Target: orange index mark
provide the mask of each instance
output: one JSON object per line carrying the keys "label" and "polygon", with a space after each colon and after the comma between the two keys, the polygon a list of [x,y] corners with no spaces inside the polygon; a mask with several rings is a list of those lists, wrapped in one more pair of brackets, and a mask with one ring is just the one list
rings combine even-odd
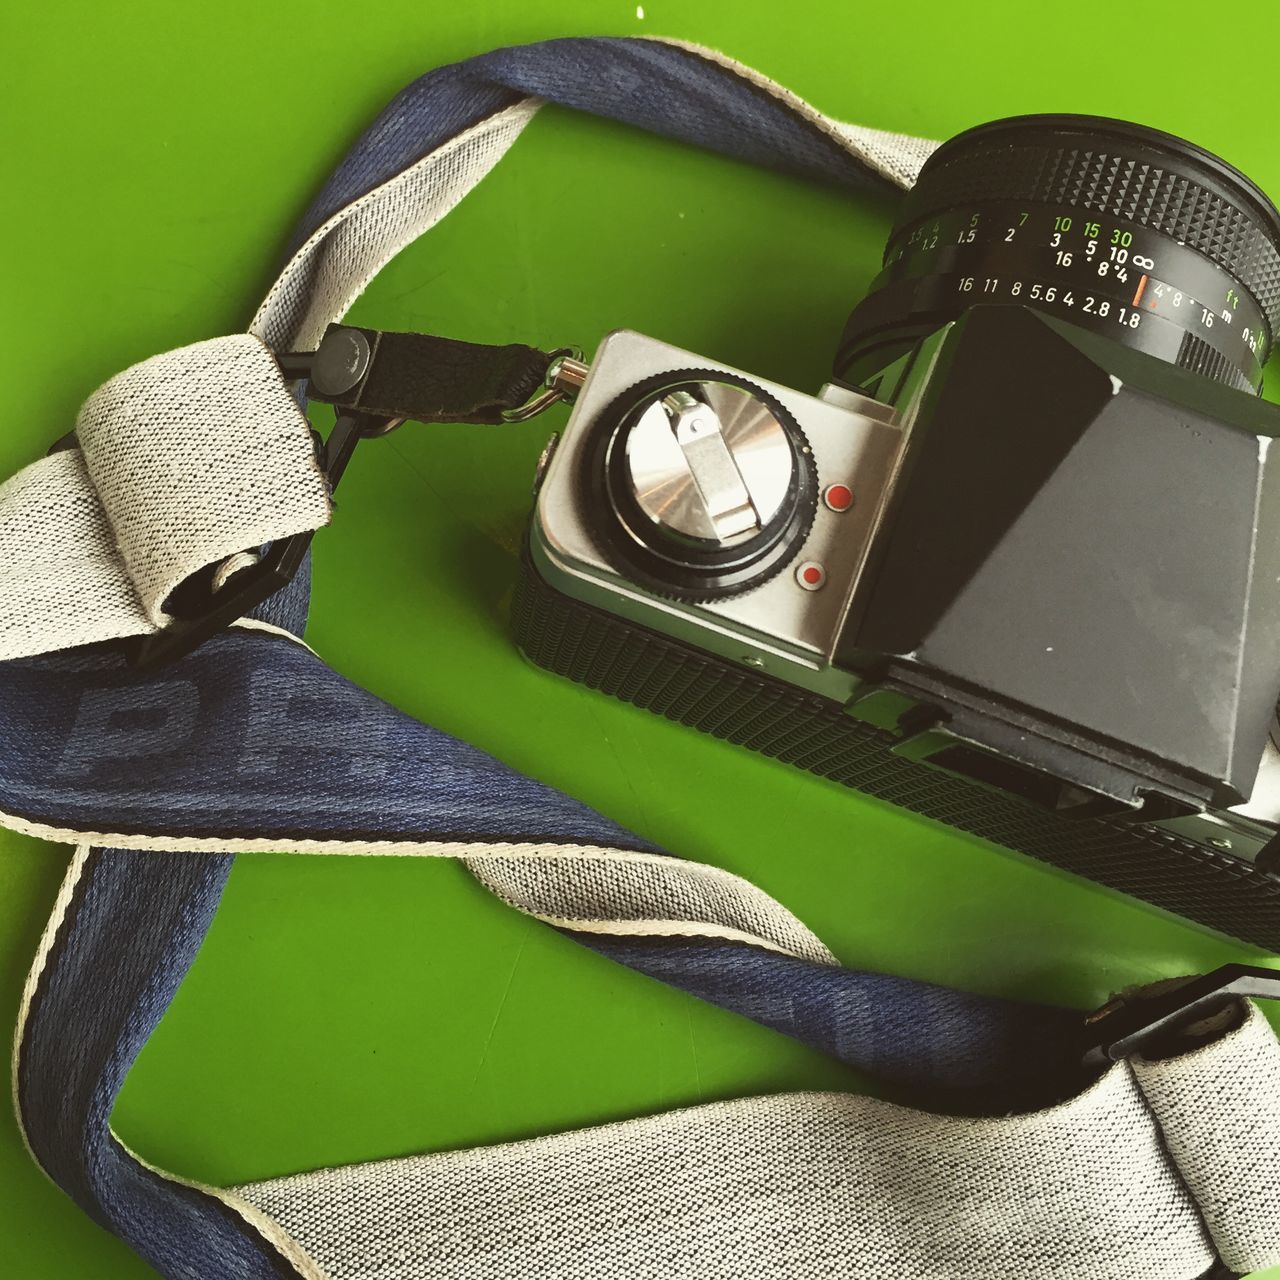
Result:
{"label": "orange index mark", "polygon": [[1131,306],[1136,308],[1139,304],[1148,281],[1148,277],[1145,273],[1140,280]]}

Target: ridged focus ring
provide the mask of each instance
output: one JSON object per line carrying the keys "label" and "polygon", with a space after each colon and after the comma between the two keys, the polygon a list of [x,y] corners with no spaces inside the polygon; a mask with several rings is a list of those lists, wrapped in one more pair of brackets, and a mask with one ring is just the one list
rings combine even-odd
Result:
{"label": "ridged focus ring", "polygon": [[[982,126],[952,139],[930,160],[919,184],[906,197],[889,242],[892,246],[899,231],[949,208],[993,200],[1026,201],[1071,207],[1132,222],[1187,244],[1232,274],[1254,295],[1275,333],[1280,327],[1280,247],[1268,200],[1249,179],[1213,156],[1183,141],[1139,126],[1125,125],[1125,135],[1112,137],[1105,128],[1115,122],[1097,121],[1088,131],[1077,117],[1071,127],[1080,131],[1077,144],[1030,142],[1025,122],[1017,142],[998,126]],[[1044,117],[1044,131],[1061,135],[1064,126]],[[1178,170],[1170,168],[1169,145],[1178,147]],[[1145,134],[1162,150],[1142,145]]]}
{"label": "ridged focus ring", "polygon": [[1236,390],[1257,392],[1280,325],[1280,213],[1256,184],[1224,161],[1192,143],[1140,125],[1092,116],[1023,116],[979,126],[948,140],[927,160],[894,221],[880,274],[850,317],[834,364],[837,380],[878,394],[881,378],[927,336],[975,306],[1010,305],[1041,312]]}

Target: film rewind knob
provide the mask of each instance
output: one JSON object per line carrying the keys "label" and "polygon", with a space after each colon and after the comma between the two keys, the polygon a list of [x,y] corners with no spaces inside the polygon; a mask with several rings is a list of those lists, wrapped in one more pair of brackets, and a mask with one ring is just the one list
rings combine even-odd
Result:
{"label": "film rewind knob", "polygon": [[796,421],[777,399],[745,379],[720,373],[682,372],[647,380],[622,395],[602,417],[604,440],[595,462],[608,499],[610,542],[633,570],[655,589],[678,598],[708,600],[745,591],[772,577],[792,558],[811,525],[818,498],[812,453]]}

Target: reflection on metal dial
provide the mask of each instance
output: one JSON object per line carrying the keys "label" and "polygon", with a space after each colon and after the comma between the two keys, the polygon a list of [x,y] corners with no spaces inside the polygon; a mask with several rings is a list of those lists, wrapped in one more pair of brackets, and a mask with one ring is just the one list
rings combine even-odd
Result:
{"label": "reflection on metal dial", "polygon": [[[779,514],[792,484],[795,462],[786,431],[766,404],[745,390],[725,383],[705,381],[664,389],[639,413],[625,439],[626,474],[639,508],[654,525],[679,538],[729,547],[750,539]],[[710,412],[710,417],[698,411],[700,405]]]}

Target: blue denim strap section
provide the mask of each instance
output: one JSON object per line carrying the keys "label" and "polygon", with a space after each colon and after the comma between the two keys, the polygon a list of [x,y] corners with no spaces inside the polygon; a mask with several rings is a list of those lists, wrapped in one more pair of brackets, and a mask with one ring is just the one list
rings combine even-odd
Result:
{"label": "blue denim strap section", "polygon": [[[110,1133],[108,1117],[124,1076],[181,981],[215,911],[230,861],[225,849],[329,847],[417,853],[439,844],[500,852],[514,845],[566,846],[654,855],[659,851],[585,806],[398,712],[351,684],[290,639],[233,630],[167,670],[139,675],[108,649],[76,650],[0,666],[0,811],[7,826],[98,848],[84,856],[33,980],[20,1040],[16,1089],[24,1132],[40,1165],[95,1219],[121,1236],[165,1276],[238,1279],[301,1273],[269,1225],[224,1194],[184,1185],[136,1161]],[[855,187],[889,185],[778,96],[712,60],[658,41],[562,40],[498,52],[427,75],[398,97],[338,169],[301,225],[299,241],[337,212],[485,117],[527,95],[543,97],[782,169]],[[636,937],[592,933],[583,940],[635,968],[820,1047],[858,1068],[930,1096],[977,1088],[1011,1088],[1055,1063],[1077,1020],[1071,1012],[1009,1004],[866,973],[731,938]],[[261,611],[265,619],[300,634],[306,606],[301,580]]]}
{"label": "blue denim strap section", "polygon": [[622,122],[684,142],[728,154],[757,165],[855,189],[892,190],[894,186],[795,111],[733,71],[708,62],[705,56],[669,43],[633,38],[573,37],[502,49],[427,73],[399,93],[338,166],[302,220],[295,237],[295,245],[342,209],[462,132],[522,98],[531,96]]}
{"label": "blue denim strap section", "polygon": [[[508,845],[538,841],[646,851],[651,847],[577,802],[402,714],[344,681],[309,653],[280,637],[229,633],[167,671],[163,682],[145,679],[106,655],[67,655],[6,669],[4,714],[10,724],[23,704],[53,711],[39,736],[5,757],[2,805],[40,826],[52,820],[80,829],[236,843],[265,836],[284,849],[310,839],[347,842],[355,850],[387,839],[407,846],[460,840],[502,853]],[[177,1185],[133,1161],[108,1131],[111,1107],[129,1066],[159,1019],[198,947],[218,900],[230,859],[224,855],[101,849],[90,855],[32,1000],[22,1044],[18,1085],[25,1132],[38,1160],[84,1209],[122,1236],[166,1275],[276,1275],[278,1255],[217,1198]],[[626,964],[817,1046],[922,1102],[971,1088],[1019,1091],[1028,1081],[1059,1069],[1079,1015],[986,999],[933,986],[801,960],[747,944],[605,938],[592,932],[579,939]],[[251,1268],[243,1260],[247,1239],[263,1250]],[[184,1271],[179,1260],[204,1260]]]}

